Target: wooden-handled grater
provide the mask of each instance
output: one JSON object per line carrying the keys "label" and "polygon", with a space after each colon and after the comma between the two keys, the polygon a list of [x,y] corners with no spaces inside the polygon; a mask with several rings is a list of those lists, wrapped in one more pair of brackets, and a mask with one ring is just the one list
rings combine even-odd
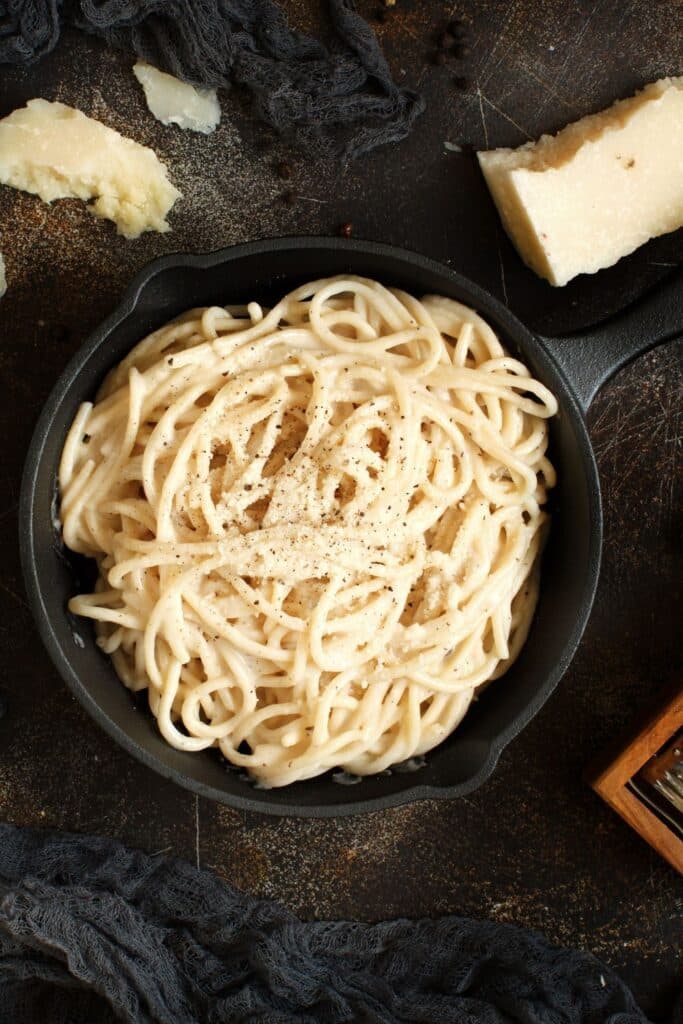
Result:
{"label": "wooden-handled grater", "polygon": [[679,685],[673,694],[669,692],[639,725],[590,767],[587,773],[587,780],[600,796],[677,870],[683,875],[683,688]]}

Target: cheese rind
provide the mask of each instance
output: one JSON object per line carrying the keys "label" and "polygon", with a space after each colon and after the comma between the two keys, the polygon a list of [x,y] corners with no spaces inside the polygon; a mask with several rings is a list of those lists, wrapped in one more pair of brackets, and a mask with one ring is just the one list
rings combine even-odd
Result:
{"label": "cheese rind", "polygon": [[0,183],[33,193],[48,203],[61,198],[78,198],[92,203],[89,208],[96,216],[112,220],[122,235],[132,239],[149,230],[164,232],[170,229],[165,217],[181,194],[167,178],[166,168],[152,150],[137,143],[75,109],[57,102],[33,99],[0,122]]}
{"label": "cheese rind", "polygon": [[0,298],[6,293],[7,287],[4,259],[3,258],[2,253],[0,253]]}
{"label": "cheese rind", "polygon": [[155,118],[166,125],[176,125],[181,128],[207,134],[213,132],[220,121],[221,111],[215,90],[199,89],[174,77],[144,62],[137,62],[133,68],[133,73],[143,88],[148,108]]}
{"label": "cheese rind", "polygon": [[506,230],[527,264],[553,285],[563,285],[580,273],[592,273],[612,265],[651,238],[683,227],[683,77],[663,79],[649,85],[633,97],[618,102],[605,111],[572,123],[555,136],[544,136],[515,150],[501,149],[478,153],[479,163]]}

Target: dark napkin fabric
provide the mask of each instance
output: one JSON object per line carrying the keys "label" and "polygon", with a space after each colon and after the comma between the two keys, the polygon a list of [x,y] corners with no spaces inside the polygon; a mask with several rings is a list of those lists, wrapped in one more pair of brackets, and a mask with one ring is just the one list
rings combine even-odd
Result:
{"label": "dark napkin fabric", "polygon": [[52,50],[58,41],[63,21],[134,53],[158,67],[195,84],[217,87],[239,84],[252,94],[256,115],[290,141],[356,157],[378,146],[405,138],[425,104],[415,92],[397,87],[371,26],[356,12],[353,0],[326,0],[334,37],[329,47],[290,27],[282,6],[270,0],[47,0],[0,0],[0,63],[31,63]]}
{"label": "dark napkin fabric", "polygon": [[106,1024],[117,1021],[139,1024],[247,1024],[373,1024],[511,1024],[644,1024],[646,1019],[617,975],[588,953],[554,948],[538,934],[510,926],[455,917],[415,921],[399,920],[373,925],[344,922],[303,923],[281,906],[240,893],[208,871],[201,871],[180,860],[133,851],[109,839],[37,831],[0,825],[0,1023],[20,1024]]}

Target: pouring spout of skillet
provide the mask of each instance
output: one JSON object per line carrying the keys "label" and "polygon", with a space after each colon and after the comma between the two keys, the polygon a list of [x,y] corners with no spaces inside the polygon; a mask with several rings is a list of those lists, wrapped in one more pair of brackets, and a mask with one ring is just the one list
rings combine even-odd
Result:
{"label": "pouring spout of skillet", "polygon": [[[86,710],[116,741],[145,764],[196,793],[244,809],[284,815],[329,816],[376,810],[418,799],[454,797],[471,792],[490,776],[503,749],[542,707],[568,667],[588,620],[599,574],[602,522],[598,475],[583,413],[602,382],[635,355],[683,331],[683,283],[680,273],[616,319],[578,337],[539,340],[501,304],[466,278],[420,255],[386,245],[352,239],[308,237],[265,240],[202,255],[170,255],[157,260],[137,276],[110,317],[91,335],[58,380],[39,419],[28,453],[22,485],[20,522],[22,563],[29,598],[43,640],[56,667]],[[551,424],[551,456],[560,480],[551,503],[552,526],[543,557],[540,597],[531,631],[518,659],[499,683],[484,690],[454,735],[430,753],[420,770],[365,777],[357,786],[341,785],[333,773],[276,790],[257,789],[243,774],[229,769],[213,752],[185,753],[168,746],[156,729],[152,718],[136,708],[106,657],[98,650],[90,625],[67,614],[67,602],[76,590],[75,573],[83,572],[65,552],[56,515],[56,474],[64,439],[80,403],[92,398],[107,372],[144,336],[189,307],[269,300],[310,279],[346,273],[367,276],[417,295],[435,292],[475,307],[500,335],[501,339],[557,397],[560,411]]]}

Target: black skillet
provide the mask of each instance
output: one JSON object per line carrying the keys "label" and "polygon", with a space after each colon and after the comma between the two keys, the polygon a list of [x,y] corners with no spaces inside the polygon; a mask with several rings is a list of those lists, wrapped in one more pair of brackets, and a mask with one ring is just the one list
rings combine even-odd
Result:
{"label": "black skillet", "polygon": [[[615,319],[578,336],[559,339],[536,338],[504,306],[468,280],[423,256],[381,244],[333,238],[284,238],[250,243],[203,255],[169,255],[152,263],[136,277],[114,312],[73,357],[49,397],[32,438],[22,484],[20,519],[22,564],[29,597],[42,639],[58,670],[86,710],[118,742],[141,761],[194,792],[240,808],[276,814],[323,816],[369,811],[424,798],[454,797],[474,790],[491,774],[503,749],[542,707],[566,670],[578,646],[590,612],[599,573],[602,533],[599,479],[583,415],[602,382],[636,355],[683,332],[683,292],[680,272]],[[151,716],[136,706],[95,644],[90,624],[67,614],[67,600],[84,581],[84,565],[63,551],[57,517],[56,473],[65,434],[81,401],[92,398],[105,374],[146,334],[188,307],[256,300],[267,302],[308,279],[347,272],[371,277],[417,294],[439,293],[472,305],[498,330],[505,343],[559,399],[559,413],[551,425],[551,454],[560,479],[552,500],[553,527],[543,560],[541,595],[532,630],[520,657],[508,673],[480,696],[455,734],[427,756],[426,765],[413,773],[398,770],[349,785],[339,772],[276,790],[258,789],[241,773],[229,769],[214,752],[182,753],[165,744]]]}

